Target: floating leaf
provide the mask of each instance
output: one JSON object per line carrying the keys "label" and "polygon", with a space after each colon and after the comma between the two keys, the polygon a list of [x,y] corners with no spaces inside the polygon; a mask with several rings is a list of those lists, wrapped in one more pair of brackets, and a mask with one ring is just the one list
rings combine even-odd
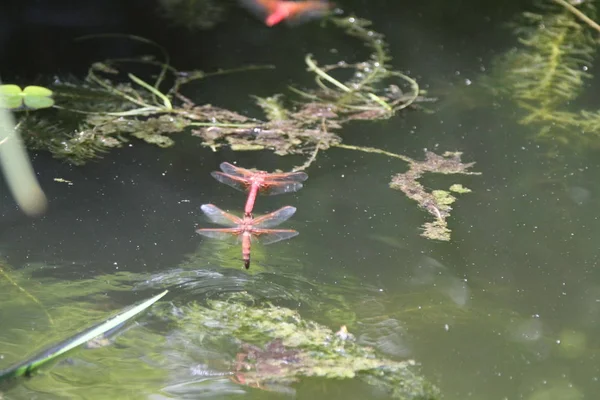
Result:
{"label": "floating leaf", "polygon": [[14,110],[25,109],[35,109],[48,108],[54,106],[54,100],[50,97],[54,94],[51,90],[44,87],[31,85],[26,87],[22,90],[19,86],[12,84],[8,84],[4,85],[0,85],[0,95],[4,96],[7,108]]}
{"label": "floating leaf", "polygon": [[16,109],[22,106],[22,102],[21,89],[18,85],[7,84],[5,85],[0,85],[0,93],[4,98],[5,106],[9,109]]}

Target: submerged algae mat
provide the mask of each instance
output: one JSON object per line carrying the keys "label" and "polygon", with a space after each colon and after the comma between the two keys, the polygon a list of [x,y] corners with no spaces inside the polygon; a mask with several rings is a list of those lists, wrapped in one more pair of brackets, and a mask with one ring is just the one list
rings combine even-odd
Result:
{"label": "submerged algae mat", "polygon": [[[0,396],[12,399],[30,399],[43,394],[44,398],[89,399],[114,397],[131,399],[216,397],[221,398],[247,391],[260,393],[264,390],[276,391],[273,395],[294,393],[293,384],[308,378],[335,379],[359,378],[365,382],[364,389],[367,394],[374,387],[396,399],[437,399],[439,391],[418,374],[414,361],[395,361],[383,358],[373,349],[358,344],[344,327],[336,333],[324,325],[303,319],[297,311],[273,304],[243,291],[230,293],[214,293],[209,299],[157,304],[147,313],[107,338],[91,341],[84,348],[74,351],[50,368],[44,368],[35,377],[0,387]],[[0,317],[11,324],[0,332],[1,368],[27,357],[32,352],[107,316],[121,306],[113,304],[116,298],[131,297],[132,289],[141,298],[146,297],[149,279],[125,273],[78,281],[71,284],[44,279],[44,284],[34,284],[30,268],[11,272],[12,281],[0,280]],[[206,274],[205,279],[218,273]]]}
{"label": "submerged algae mat", "polygon": [[297,382],[303,377],[313,377],[343,379],[357,377],[398,399],[439,399],[439,391],[415,372],[415,362],[411,360],[398,362],[382,358],[371,348],[362,346],[356,343],[353,336],[343,327],[336,333],[320,324],[302,319],[296,311],[266,303],[258,305],[253,297],[246,293],[241,292],[208,301],[204,304],[192,304],[178,309],[178,340],[188,344],[195,343],[198,348],[229,346],[240,347],[233,369],[233,381],[250,386],[270,390],[280,390],[281,386]]}

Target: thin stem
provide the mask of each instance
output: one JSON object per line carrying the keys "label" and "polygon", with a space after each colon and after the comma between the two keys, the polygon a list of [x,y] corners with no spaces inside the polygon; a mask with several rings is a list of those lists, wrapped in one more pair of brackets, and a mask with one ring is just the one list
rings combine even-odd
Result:
{"label": "thin stem", "polygon": [[321,100],[318,96],[311,94],[308,93],[298,89],[291,86],[288,86],[289,90],[301,96],[315,101],[319,101]]}
{"label": "thin stem", "polygon": [[[158,88],[164,79],[166,75],[166,73],[170,66],[170,57],[167,51],[164,47],[160,45],[155,42],[140,36],[128,34],[122,34],[109,33],[105,34],[95,34],[87,35],[77,38],[76,41],[80,41],[95,38],[126,38],[153,46],[159,49],[162,54],[164,58],[164,62],[160,72],[153,86],[156,90],[160,92]],[[154,100],[156,103],[156,96],[153,91]]]}
{"label": "thin stem", "polygon": [[252,65],[244,67],[229,69],[223,69],[208,73],[205,73],[201,71],[193,71],[187,76],[183,77],[181,76],[177,78],[175,83],[173,87],[169,92],[169,93],[173,92],[177,93],[182,85],[189,83],[193,81],[210,77],[235,73],[242,72],[257,70],[270,69],[275,69],[275,66],[271,65]]}
{"label": "thin stem", "polygon": [[556,3],[564,7],[569,11],[574,14],[574,15],[594,29],[600,32],[600,25],[594,21],[586,15],[581,11],[571,4],[564,0],[552,0]]}
{"label": "thin stem", "polygon": [[298,166],[294,167],[292,171],[296,172],[301,171],[303,171],[310,167],[310,166],[316,159],[322,142],[320,139],[313,152],[306,162],[300,166]]}
{"label": "thin stem", "polygon": [[12,279],[8,273],[3,269],[0,264],[0,274],[10,283],[23,293],[35,303],[43,310],[47,317],[51,325],[54,325],[54,321],[41,302],[34,296]]}
{"label": "thin stem", "polygon": [[243,124],[223,123],[201,122],[192,122],[186,125],[191,126],[207,126],[212,127],[233,128],[252,128],[256,126],[257,125],[251,124]]}
{"label": "thin stem", "polygon": [[[305,58],[305,61],[310,71],[314,72],[318,75],[315,78],[315,82],[324,90],[330,90],[320,79],[324,79],[348,94],[355,95],[360,98],[364,98],[362,93],[355,91],[351,89],[328,74],[322,69],[318,67],[312,59],[312,55],[308,54]],[[389,111],[393,111],[392,107],[380,97],[370,92],[367,94],[368,98],[377,103],[385,109]]]}
{"label": "thin stem", "polygon": [[90,115],[104,115],[120,117],[127,116],[145,116],[162,113],[169,113],[175,110],[168,110],[164,108],[153,106],[144,107],[130,110],[122,112],[102,112],[88,111],[68,108],[55,105],[54,108],[61,109],[71,112],[76,113]]}
{"label": "thin stem", "polygon": [[415,161],[409,157],[390,152],[376,148],[358,146],[348,145],[339,143],[337,144],[333,144],[330,146],[335,147],[344,148],[344,149],[360,151],[368,153],[373,153],[380,154],[395,158],[398,158],[406,162],[411,163]]}
{"label": "thin stem", "polygon": [[118,95],[124,98],[137,105],[150,108],[150,107],[154,107],[144,102],[138,100],[119,90],[112,86],[107,84],[95,75],[95,74],[91,68],[88,73],[89,79],[101,86],[105,89],[111,93]]}
{"label": "thin stem", "polygon": [[349,93],[353,91],[343,84],[326,73],[320,68],[316,65],[312,59],[312,55],[308,54],[305,58],[305,61],[310,71],[315,72],[317,75],[326,80],[345,92]]}
{"label": "thin stem", "polygon": [[403,79],[407,81],[410,85],[413,92],[413,96],[410,100],[406,102],[401,104],[400,106],[394,107],[393,111],[398,111],[407,107],[411,105],[418,98],[420,90],[420,88],[417,81],[413,79],[406,75],[399,72],[395,72],[394,75],[398,76]]}
{"label": "thin stem", "polygon": [[129,78],[139,85],[143,87],[162,100],[165,108],[168,110],[173,110],[172,104],[168,97],[166,96],[157,89],[153,87],[134,75],[130,73],[128,75]]}

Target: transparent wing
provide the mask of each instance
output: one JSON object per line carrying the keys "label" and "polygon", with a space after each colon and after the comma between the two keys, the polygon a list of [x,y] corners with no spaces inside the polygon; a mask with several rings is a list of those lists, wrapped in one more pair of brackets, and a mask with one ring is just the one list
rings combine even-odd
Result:
{"label": "transparent wing", "polygon": [[289,173],[278,173],[268,174],[267,177],[268,180],[281,181],[285,181],[302,182],[308,179],[308,175],[303,172],[291,172]]}
{"label": "transparent wing", "polygon": [[269,214],[264,215],[254,219],[253,222],[253,228],[259,229],[264,228],[268,228],[276,226],[290,218],[296,211],[296,208],[291,206],[286,206]]}
{"label": "transparent wing", "polygon": [[234,175],[226,174],[222,172],[215,171],[210,174],[218,181],[234,188],[241,191],[247,191],[250,185],[248,180],[242,177]]}
{"label": "transparent wing", "polygon": [[237,167],[232,164],[225,162],[224,162],[220,164],[220,167],[223,172],[227,174],[245,178],[247,178],[255,174],[255,172],[239,167]]}
{"label": "transparent wing", "polygon": [[253,236],[258,239],[259,242],[266,245],[270,244],[291,238],[298,235],[298,232],[294,230],[284,230],[262,229],[253,229],[252,232]]}
{"label": "transparent wing", "polygon": [[274,181],[268,183],[268,186],[262,186],[260,190],[262,194],[269,195],[275,195],[287,193],[295,192],[299,190],[303,187],[302,183],[290,181]]}
{"label": "transparent wing", "polygon": [[198,229],[197,228],[196,232],[201,235],[211,238],[232,242],[235,242],[239,240],[239,231],[233,228],[216,229],[206,228]]}
{"label": "transparent wing", "polygon": [[215,206],[211,204],[206,204],[201,206],[201,209],[210,221],[216,224],[228,226],[234,227],[232,226],[242,225],[242,220],[238,217],[234,215],[227,213]]}

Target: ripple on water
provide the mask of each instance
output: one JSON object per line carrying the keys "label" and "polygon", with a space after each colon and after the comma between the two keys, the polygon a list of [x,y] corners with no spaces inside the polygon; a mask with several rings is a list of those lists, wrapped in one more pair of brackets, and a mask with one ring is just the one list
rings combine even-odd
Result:
{"label": "ripple on water", "polygon": [[358,337],[358,343],[362,345],[372,346],[382,353],[399,358],[405,358],[409,356],[411,352],[406,342],[403,328],[401,324],[398,320],[390,318],[376,322],[370,323],[368,318],[359,324],[359,329],[363,332]]}

